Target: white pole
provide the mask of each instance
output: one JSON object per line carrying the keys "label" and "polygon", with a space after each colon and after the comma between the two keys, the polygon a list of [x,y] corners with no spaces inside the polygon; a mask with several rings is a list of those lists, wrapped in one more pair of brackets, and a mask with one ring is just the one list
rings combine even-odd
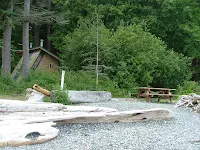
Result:
{"label": "white pole", "polygon": [[44,40],[42,38],[40,41],[40,47],[43,47],[44,43],[43,45]]}
{"label": "white pole", "polygon": [[64,80],[65,72],[66,71],[62,70],[61,83],[61,90],[63,90],[64,84]]}

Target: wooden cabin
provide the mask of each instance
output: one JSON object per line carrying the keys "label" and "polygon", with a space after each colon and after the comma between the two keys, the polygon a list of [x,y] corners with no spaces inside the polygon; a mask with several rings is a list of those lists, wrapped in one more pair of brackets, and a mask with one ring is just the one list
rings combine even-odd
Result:
{"label": "wooden cabin", "polygon": [[[29,50],[29,55],[30,59],[29,64],[30,69],[36,70],[51,71],[56,71],[57,73],[59,66],[59,57],[53,54],[45,49],[41,47],[37,47]],[[12,77],[16,79],[17,78],[19,77],[22,71],[22,67],[23,51],[17,51],[17,53],[18,53],[22,56],[20,60],[12,73]]]}

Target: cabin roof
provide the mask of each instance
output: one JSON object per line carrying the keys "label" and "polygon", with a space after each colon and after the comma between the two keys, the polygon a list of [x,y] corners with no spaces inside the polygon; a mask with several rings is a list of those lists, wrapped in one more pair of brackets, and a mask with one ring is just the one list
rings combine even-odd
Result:
{"label": "cabin roof", "polygon": [[[37,47],[29,49],[29,52],[38,50],[39,49],[45,52],[58,60],[60,60],[60,58],[54,54],[45,49],[41,47]],[[17,53],[23,53],[23,51],[22,50],[18,50]]]}

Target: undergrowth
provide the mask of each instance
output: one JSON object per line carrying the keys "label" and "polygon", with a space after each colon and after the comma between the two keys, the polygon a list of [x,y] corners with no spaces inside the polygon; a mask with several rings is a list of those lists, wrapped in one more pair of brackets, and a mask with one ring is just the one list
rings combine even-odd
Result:
{"label": "undergrowth", "polygon": [[[24,94],[27,88],[32,88],[34,84],[36,84],[50,91],[54,90],[58,90],[60,85],[60,78],[61,74],[59,71],[58,73],[54,72],[46,72],[39,70],[40,71],[35,71],[31,70],[29,76],[24,80],[16,80],[6,77],[0,77],[0,94],[19,94],[23,93]],[[95,76],[93,73],[85,71],[77,71],[79,72],[71,71],[66,71],[65,76],[65,78],[64,89],[71,90],[79,90],[104,91],[108,91],[112,93],[113,97],[128,97],[130,92],[129,90],[120,88],[118,86],[115,82],[105,77],[101,76],[99,78],[99,84],[97,90],[95,83],[96,83]],[[60,97],[64,96],[60,90]]]}

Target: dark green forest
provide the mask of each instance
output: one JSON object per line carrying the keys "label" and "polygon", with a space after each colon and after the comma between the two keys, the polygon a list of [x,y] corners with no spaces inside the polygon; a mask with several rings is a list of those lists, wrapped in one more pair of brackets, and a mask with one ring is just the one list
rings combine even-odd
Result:
{"label": "dark green forest", "polygon": [[[44,39],[44,48],[57,55],[61,58],[60,70],[66,70],[65,88],[77,90],[107,90],[113,92],[115,96],[128,96],[128,93],[133,92],[137,87],[148,86],[155,87],[178,88],[180,93],[198,92],[200,76],[200,0],[94,0],[8,0],[6,1],[0,1],[0,48],[2,55],[0,56],[1,70],[1,79],[0,83],[2,92],[7,92],[12,85],[13,92],[21,92],[26,87],[30,86],[36,82],[42,86],[52,89],[60,83],[60,73],[51,73],[35,72],[27,68],[27,59],[23,61],[23,80],[19,81],[13,81],[10,75],[19,60],[19,56],[15,52],[23,49],[24,55],[28,58],[27,50],[28,52],[29,43],[33,43],[33,47],[39,46],[40,39]],[[17,85],[21,85],[20,89]]]}

